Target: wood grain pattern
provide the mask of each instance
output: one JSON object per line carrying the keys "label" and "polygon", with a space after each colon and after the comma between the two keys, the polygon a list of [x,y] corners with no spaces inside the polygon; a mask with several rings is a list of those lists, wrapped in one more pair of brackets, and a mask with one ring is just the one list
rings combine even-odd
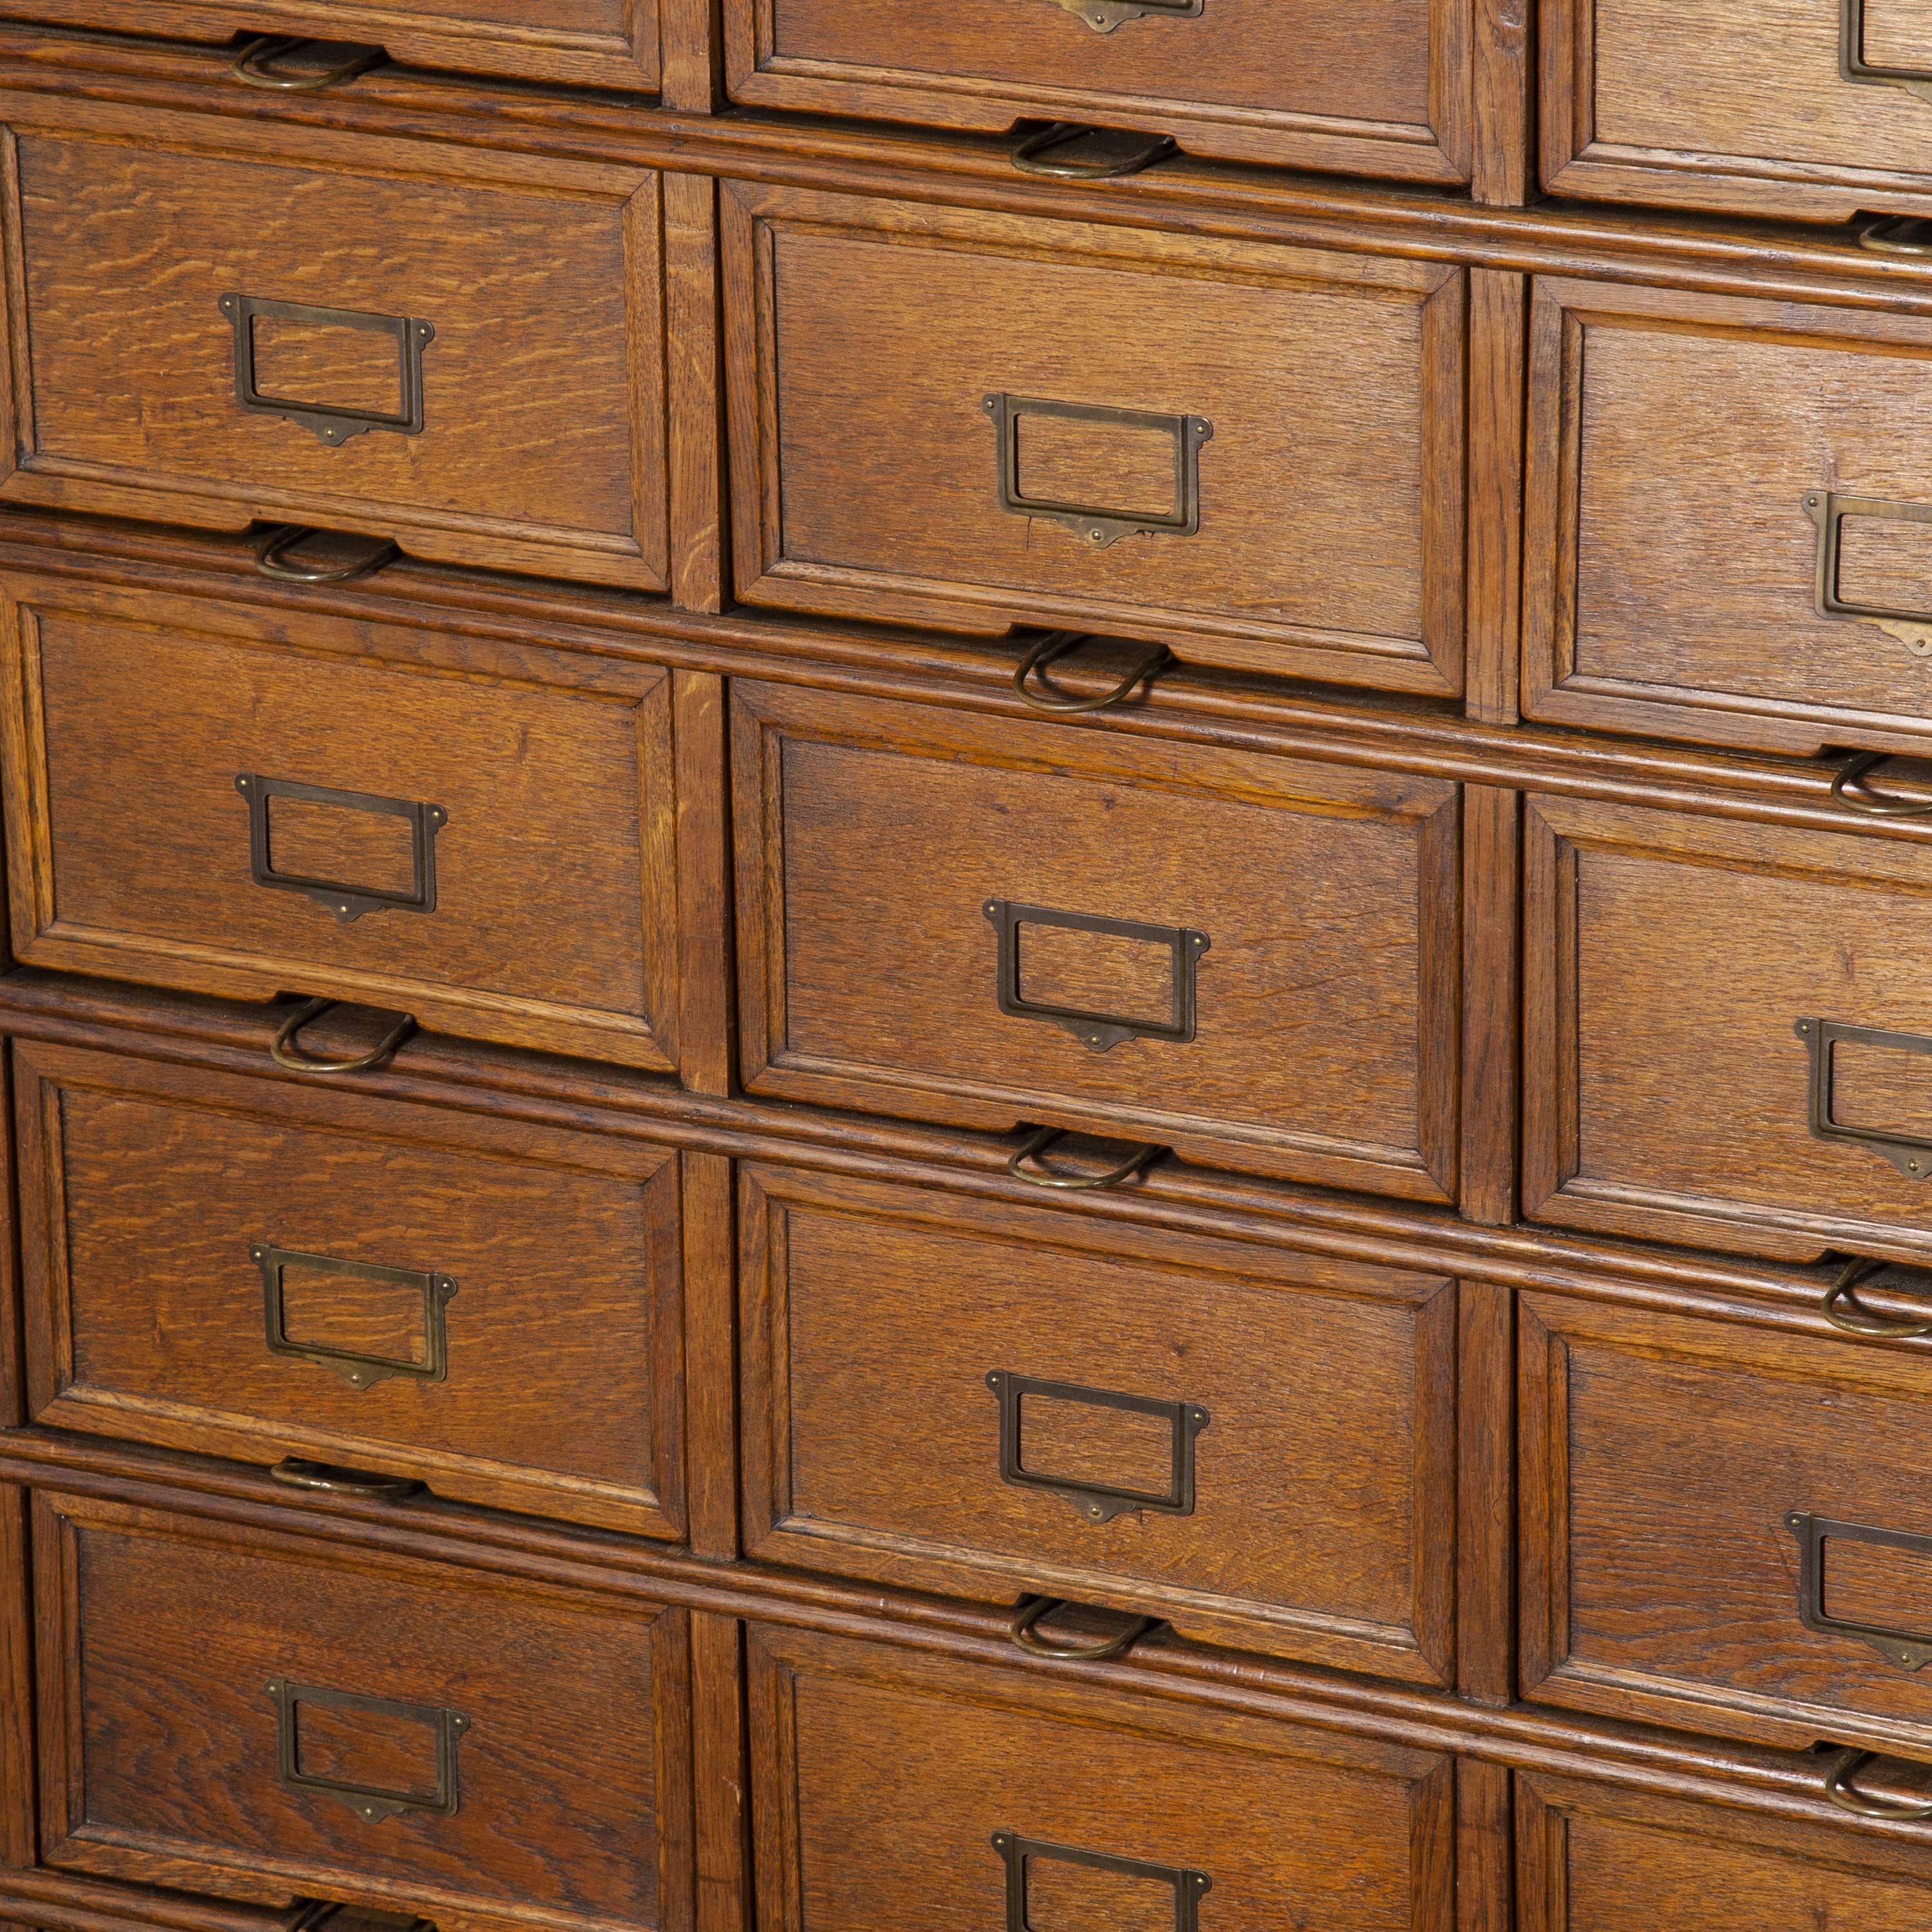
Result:
{"label": "wood grain pattern", "polygon": [[[1538,282],[1534,302],[1524,638],[1526,712],[1555,722],[1812,754],[1826,745],[1927,748],[1927,622],[1915,627],[1820,613],[1815,600],[1820,535],[1807,504],[1830,493],[1922,507],[1929,500],[1911,424],[1932,394],[1932,315],[1832,308],[1552,280]],[[1850,601],[1932,616],[1932,588],[1916,552],[1874,553],[1874,538],[1916,538],[1923,526],[1854,518],[1844,526],[1841,596]]]}
{"label": "wood grain pattern", "polygon": [[[688,1639],[682,1612],[647,1615],[581,1590],[502,1590],[451,1572],[372,1556],[349,1562],[294,1539],[242,1536],[187,1520],[44,1495],[36,1498],[36,1574],[45,1644],[40,1660],[44,1826],[49,1862],[62,1868],[274,1899],[304,1887],[340,1899],[443,1912],[458,1926],[690,1926]],[[277,1771],[277,1710],[262,1688],[272,1678],[457,1710],[472,1720],[457,1750],[460,1804],[452,1816],[413,1810],[368,1823],[340,1798],[284,1784]]]}
{"label": "wood grain pattern", "polygon": [[658,86],[658,0],[412,0],[406,8],[388,0],[9,0],[15,18],[61,25],[220,40],[256,34],[316,37],[382,45],[394,60],[483,74],[650,92]]}
{"label": "wood grain pattern", "polygon": [[[995,632],[1039,622],[1163,640],[1194,659],[1441,694],[1462,688],[1465,289],[1459,272],[1218,242],[1177,244],[1150,232],[1042,222],[730,184],[723,202],[737,591],[754,603]],[[992,394],[1208,418],[1214,436],[1199,447],[1200,530],[1129,536],[1099,550],[1067,526],[1000,507],[996,431],[984,399]]]}
{"label": "wood grain pattern", "polygon": [[[449,1497],[662,1537],[682,1532],[683,1382],[678,1161],[670,1150],[371,1101],[316,1085],[216,1076],[85,1052],[20,1047],[14,1060],[22,1174],[20,1217],[34,1418],[46,1424],[272,1464],[287,1454],[420,1479]],[[443,1380],[392,1377],[358,1390],[328,1367],[268,1348],[256,1244],[351,1262],[454,1276]],[[420,1292],[388,1292],[380,1333],[365,1334],[371,1298],[341,1278],[313,1274],[292,1334],[316,1345],[422,1362],[426,1331]]]}
{"label": "wood grain pattern", "polygon": [[[1456,796],[1450,788],[1402,774],[1202,752],[1181,768],[1165,750],[1042,723],[988,724],[941,710],[741,683],[734,692],[742,1071],[749,1091],[1006,1130],[1026,1121],[1160,1142],[1190,1158],[1428,1200],[1448,1198],[1455,1187],[1458,989]],[[996,934],[982,909],[998,900],[1205,933],[1211,942],[1196,966],[1198,1024],[1193,1040],[1132,1039],[1097,1053],[1056,1025],[999,1010]]]}
{"label": "wood grain pattern", "polygon": [[[1208,1874],[1202,1922],[1348,1924],[1369,1932],[1447,1932],[1454,1922],[1453,1791],[1448,1760],[1372,1741],[1187,1712],[1156,1700],[1109,1700],[1085,1687],[955,1660],[910,1658],[834,1640],[753,1626],[749,1633],[760,1923],[807,1932],[877,1932],[910,1924],[956,1928],[1000,1922],[1005,1864],[992,1841],[994,1832]],[[1070,1874],[1042,1918],[1125,1928],[1174,1922],[1171,1887],[1163,1922]],[[852,1766],[881,1756],[893,1767],[890,1778],[856,1780]]]}
{"label": "wood grain pattern", "polygon": [[1466,0],[1406,0],[1363,16],[1322,0],[1217,0],[1195,17],[1143,18],[1101,34],[1071,13],[1036,4],[1020,15],[989,0],[910,16],[883,0],[835,5],[825,0],[729,0],[724,22],[731,97],[746,104],[877,116],[998,131],[1023,118],[1082,120],[1172,134],[1191,153],[1423,182],[1465,182],[1472,169],[1470,52],[1476,8]]}
{"label": "wood grain pattern", "polygon": [[[242,529],[254,520],[305,521],[392,537],[419,554],[662,591],[669,586],[662,214],[658,174],[617,165],[550,162],[427,142],[393,147],[190,115],[153,116],[130,136],[108,114],[68,103],[38,120],[25,100],[9,110],[16,168],[0,223],[18,278],[11,314],[19,434],[0,498]],[[220,300],[232,293],[428,322],[436,334],[422,350],[424,427],[416,435],[372,429],[332,448],[304,426],[238,404],[236,339]]]}
{"label": "wood grain pattern", "polygon": [[[671,678],[657,668],[552,651],[478,650],[466,640],[152,598],[132,591],[4,607],[5,770],[16,956],[70,969],[258,997],[296,991],[412,1011],[424,1024],[666,1070],[675,1063],[679,954]],[[380,908],[346,924],[306,893],[260,885],[250,875],[249,808],[234,782],[245,773],[442,808],[434,912]]]}
{"label": "wood grain pattern", "polygon": [[[754,1556],[999,1600],[1048,1592],[1162,1616],[1184,1634],[1422,1683],[1442,1683],[1453,1670],[1456,1289],[1442,1280],[1340,1266],[1208,1235],[1159,1238],[940,1193],[750,1167],[741,1174],[746,1549]],[[1194,1441],[1195,1504],[1187,1516],[1132,1509],[1104,1525],[1085,1520],[1062,1494],[1002,1483],[1000,1403],[986,1381],[994,1372],[1205,1408],[1211,1419]],[[1119,1487],[1166,1490],[1176,1474],[1167,1424],[1130,1442],[1108,1439],[1073,1403],[1022,1410],[1024,1466]]]}

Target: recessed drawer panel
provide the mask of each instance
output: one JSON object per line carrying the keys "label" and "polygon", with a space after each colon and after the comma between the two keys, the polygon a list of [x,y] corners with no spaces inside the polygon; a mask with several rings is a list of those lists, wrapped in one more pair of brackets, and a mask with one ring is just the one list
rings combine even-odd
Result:
{"label": "recessed drawer panel", "polygon": [[922,1190],[759,1167],[742,1178],[747,1549],[757,1557],[992,1599],[1046,1592],[1165,1617],[1185,1634],[1424,1683],[1442,1683],[1450,1662],[1456,1292],[1447,1282],[1196,1234],[1183,1238]]}
{"label": "recessed drawer panel", "polygon": [[725,186],[740,594],[752,602],[994,632],[1038,622],[1162,640],[1193,658],[1438,694],[1461,688],[1464,286],[1460,269],[859,200],[733,183]]}
{"label": "recessed drawer panel", "polygon": [[1932,9],[1922,0],[1554,0],[1542,9],[1544,184],[1556,194],[1841,222],[1863,211],[1932,214],[1932,175],[1926,145],[1932,126]]}
{"label": "recessed drawer panel", "polygon": [[13,363],[18,443],[0,498],[227,529],[280,520],[392,537],[418,555],[663,591],[668,578],[659,177],[637,168],[559,164],[432,142],[309,136],[228,117],[147,112],[137,134],[94,128],[86,105],[62,98],[57,124],[41,124],[45,102],[24,98],[8,106],[18,177],[4,213],[25,334]]}
{"label": "recessed drawer panel", "polygon": [[950,9],[908,11],[887,0],[730,0],[725,16],[731,92],[739,101],[1004,130],[1018,118],[1087,120],[1168,134],[1192,152],[1414,180],[1460,182],[1469,173],[1469,9],[1462,0],[1409,0],[1362,13],[1320,0],[1034,0],[1022,10],[995,0],[967,0]]}
{"label": "recessed drawer panel", "polygon": [[6,630],[8,817],[15,954],[22,962],[244,998],[296,992],[410,1011],[428,1028],[667,1070],[676,922],[670,676],[656,667],[420,631],[266,614],[211,601],[20,585]]}
{"label": "recessed drawer panel", "polygon": [[1531,716],[1580,724],[1811,752],[1827,744],[1924,748],[1932,742],[1932,484],[1917,427],[1932,406],[1932,318],[1548,280],[1535,293],[1528,538],[1526,706]]}
{"label": "recessed drawer panel", "polygon": [[1192,1158],[1430,1200],[1454,1189],[1458,842],[1456,788],[1437,780],[1192,746],[1184,761],[1157,741],[756,684],[734,693],[744,1080],[754,1092],[1006,1130],[1024,1122],[1161,1143]]}
{"label": "recessed drawer panel", "polygon": [[[238,52],[250,37],[284,36],[379,45],[394,60],[430,67],[629,89],[656,89],[659,56],[656,0],[412,0],[406,9],[378,0],[8,0],[10,18],[186,38],[238,40]],[[329,64],[327,58],[290,59],[264,49],[254,70],[270,78],[305,76]]]}
{"label": "recessed drawer panel", "polygon": [[44,1645],[40,1713],[44,1860],[58,1868],[284,1902],[294,1892],[407,1909],[460,1928],[672,1926],[688,1922],[688,1642],[683,1613],[562,1586],[539,1588],[113,1504],[43,1495],[35,1498],[35,1575]]}
{"label": "recessed drawer panel", "polygon": [[[1105,1927],[1131,1932],[1296,1924],[1363,1932],[1447,1932],[1454,1922],[1452,1767],[1447,1759],[1374,1741],[1067,1685],[976,1663],[752,1625],[748,1634],[754,1760],[753,1798],[761,1924],[808,1932],[894,1932],[908,1926]],[[890,1778],[855,1778],[855,1764],[890,1764]]]}
{"label": "recessed drawer panel", "polygon": [[1922,838],[1870,836],[1577,800],[1532,800],[1526,830],[1526,1212],[1546,1222],[1810,1261],[1833,1249],[1921,1259],[1932,1253],[1932,850]]}
{"label": "recessed drawer panel", "polygon": [[1801,1326],[1778,1330],[1538,1294],[1522,1304],[1522,1694],[1540,1702],[1804,1748],[1822,1738],[1932,1755],[1932,1408],[1923,1346],[1903,1351]]}
{"label": "recessed drawer panel", "polygon": [[1540,1772],[1517,1773],[1516,1924],[1522,1932],[1716,1932],[1717,1928],[1754,1927],[1764,1932],[1811,1932],[1811,1928],[1853,1924],[1868,1932],[1917,1932],[1924,1924],[1932,1856],[1924,1830],[1856,1830],[1822,1804],[1794,1802],[1788,1786],[1761,1809],[1741,1805],[1729,1794],[1712,1803],[1692,1802],[1621,1787],[1549,1778]]}
{"label": "recessed drawer panel", "polygon": [[427,1483],[438,1495],[664,1537],[682,1528],[678,1160],[664,1148],[129,1058],[24,1041],[14,1048],[32,1408],[40,1424],[274,1464],[291,1456]]}

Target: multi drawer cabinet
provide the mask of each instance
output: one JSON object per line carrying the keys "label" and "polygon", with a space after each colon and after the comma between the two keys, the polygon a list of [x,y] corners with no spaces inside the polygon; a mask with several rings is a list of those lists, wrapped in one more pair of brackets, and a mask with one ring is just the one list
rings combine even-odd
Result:
{"label": "multi drawer cabinet", "polygon": [[1932,1898],[1932,674],[1931,15],[1900,0],[967,0],[938,12],[871,0],[0,0],[0,784],[8,951],[0,982],[0,1932],[1921,1932]]}

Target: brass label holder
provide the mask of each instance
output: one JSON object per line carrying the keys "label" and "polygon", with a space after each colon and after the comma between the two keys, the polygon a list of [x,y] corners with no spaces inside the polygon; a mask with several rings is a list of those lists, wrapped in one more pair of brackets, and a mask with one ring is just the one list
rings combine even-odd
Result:
{"label": "brass label holder", "polygon": [[1834,1118],[1833,1091],[1835,1051],[1840,1045],[1848,1044],[1932,1056],[1932,1037],[1850,1025],[1814,1018],[1797,1020],[1793,1030],[1810,1052],[1808,1123],[1811,1134],[1821,1139],[1848,1142],[1880,1154],[1907,1178],[1923,1180],[1932,1174],[1932,1138],[1890,1133],[1849,1126]]}
{"label": "brass label holder", "polygon": [[[988,1372],[985,1380],[1000,1404],[1000,1479],[1010,1486],[1042,1491],[1066,1502],[1084,1520],[1103,1525],[1128,1512],[1148,1511],[1180,1516],[1192,1515],[1196,1508],[1196,1438],[1212,1420],[1208,1410],[1196,1403],[1139,1396],[1092,1387],[1034,1378],[1001,1370]],[[1024,1466],[1022,1405],[1030,1397],[1146,1415],[1168,1424],[1169,1432],[1170,1483],[1166,1491],[1148,1491],[1079,1480]]]}
{"label": "brass label holder", "polygon": [[[418,1272],[356,1262],[256,1243],[248,1251],[262,1276],[266,1345],[274,1354],[294,1358],[328,1369],[360,1392],[392,1377],[439,1383],[447,1378],[446,1304],[458,1291],[455,1279],[440,1272]],[[307,1272],[332,1274],[387,1287],[420,1299],[424,1349],[423,1360],[374,1354],[296,1340],[287,1331],[284,1273],[292,1264]]]}
{"label": "brass label holder", "polygon": [[[447,1817],[460,1809],[457,1750],[463,1735],[470,1726],[470,1718],[447,1707],[424,1706],[277,1679],[265,1687],[277,1710],[279,1774],[283,1784],[293,1790],[313,1792],[340,1798],[368,1822],[381,1822],[407,1810]],[[433,1790],[425,1792],[332,1778],[303,1772],[300,1762],[299,1709],[304,1706],[402,1720],[424,1726],[435,1752],[435,1781]]]}
{"label": "brass label holder", "polygon": [[[250,875],[255,884],[301,892],[328,909],[344,924],[350,923],[365,912],[387,910],[427,914],[436,909],[436,837],[448,820],[446,809],[436,805],[275,778],[255,772],[236,774],[233,784],[249,808]],[[280,799],[404,819],[409,826],[412,853],[412,884],[405,892],[281,872],[274,864],[270,813],[272,800]]]}
{"label": "brass label holder", "polygon": [[1802,507],[1818,530],[1814,604],[1820,616],[1869,622],[1900,641],[1915,657],[1932,658],[1932,611],[1912,612],[1848,602],[1842,595],[1840,574],[1842,525],[1846,516],[1896,522],[1932,525],[1932,506],[1826,492],[1811,492],[1803,497]]}
{"label": "brass label holder", "polygon": [[1144,17],[1197,18],[1203,13],[1204,0],[1052,0],[1096,33],[1109,34],[1124,23]]}
{"label": "brass label holder", "polygon": [[[218,306],[232,325],[236,400],[244,410],[278,416],[308,430],[325,443],[335,447],[366,431],[376,429],[414,436],[425,428],[422,352],[436,335],[434,325],[421,319],[268,300],[235,292],[222,296]],[[254,327],[257,317],[376,334],[393,338],[398,358],[398,408],[394,412],[368,411],[278,395],[262,390],[259,383]]]}
{"label": "brass label holder", "polygon": [[1205,1873],[1190,1868],[1172,1867],[1030,1839],[1003,1829],[992,1834],[992,1842],[1005,1864],[1006,1932],[1034,1932],[1029,1918],[1028,1868],[1035,1862],[1049,1861],[1168,1886],[1173,1894],[1173,1932],[1198,1932],[1199,1900],[1212,1888],[1212,1879]]}
{"label": "brass label holder", "polygon": [[1903,1670],[1917,1672],[1932,1660],[1932,1637],[1828,1616],[1824,1606],[1823,1556],[1826,1540],[1852,1542],[1902,1550],[1920,1556],[1932,1556],[1932,1537],[1882,1529],[1832,1520],[1807,1512],[1792,1512],[1785,1518],[1786,1526],[1797,1540],[1801,1558],[1798,1594],[1800,1620],[1806,1628],[1821,1634],[1851,1638],[1870,1646],[1888,1661]]}
{"label": "brass label holder", "polygon": [[1909,69],[1882,68],[1868,64],[1864,56],[1865,0],[1840,0],[1840,77],[1848,82],[1888,86],[1898,88],[1924,99],[1932,100],[1932,73]]}

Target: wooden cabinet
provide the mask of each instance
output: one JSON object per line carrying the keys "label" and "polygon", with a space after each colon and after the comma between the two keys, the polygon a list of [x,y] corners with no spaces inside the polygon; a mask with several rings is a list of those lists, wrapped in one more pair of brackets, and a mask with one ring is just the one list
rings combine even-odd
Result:
{"label": "wooden cabinet", "polygon": [[[296,40],[318,34],[331,41],[379,45],[393,59],[479,74],[654,92],[661,71],[656,0],[423,0],[403,9],[374,0],[8,0],[11,17],[76,26],[235,42],[238,54],[258,39]],[[259,86],[328,68],[329,64],[264,50],[250,69]]]}
{"label": "wooden cabinet", "polygon": [[1453,1282],[1329,1261],[1207,1233],[1166,1237],[939,1193],[754,1166],[742,1175],[747,1550],[754,1556],[1009,1599],[1041,1591],[1159,1614],[1184,1632],[1426,1684],[1451,1675],[1456,1297]]}
{"label": "wooden cabinet", "polygon": [[39,1424],[289,1468],[319,1462],[485,1504],[674,1538],[683,1530],[682,1342],[679,1161],[676,1149],[154,1061],[20,1041],[13,1049],[31,1415]]}
{"label": "wooden cabinet", "polygon": [[938,13],[909,14],[882,0],[835,6],[820,0],[728,0],[724,25],[732,98],[746,104],[885,116],[998,131],[1028,116],[1148,129],[1179,140],[1191,152],[1424,182],[1466,182],[1471,172],[1470,93],[1473,8],[1460,0],[1402,0],[1365,13],[1312,0],[1037,0],[1024,14],[982,0]]}
{"label": "wooden cabinet", "polygon": [[1007,1130],[1023,1123],[1170,1145],[1186,1157],[1433,1201],[1455,1190],[1459,803],[1454,786],[1412,774],[1201,750],[1178,770],[1167,747],[1038,724],[748,683],[733,698],[743,1076],[748,1090]]}
{"label": "wooden cabinet", "polygon": [[[854,1642],[753,1626],[748,1632],[758,1849],[759,1923],[803,1928],[979,1923],[1108,1923],[1138,1927],[1262,1922],[1297,1913],[1312,1924],[1444,1932],[1454,1923],[1453,1866],[1446,1854],[1454,1798],[1450,1761],[1423,1751],[1118,1700],[1084,1686],[1043,1684],[954,1658],[908,1658]],[[854,1762],[876,1754],[892,1764],[892,1775],[875,1782],[853,1778]]]}
{"label": "wooden cabinet", "polygon": [[1462,689],[1465,275],[1444,265],[1219,242],[730,183],[724,198],[737,591],[749,603],[988,631],[1041,624],[1159,640],[1202,662],[1438,694]]}
{"label": "wooden cabinet", "polygon": [[268,614],[242,604],[155,596],[135,582],[103,589],[8,578],[0,654],[8,693],[4,754],[14,956],[23,961],[170,986],[265,998],[291,992],[407,1010],[428,1026],[668,1072],[676,1067],[679,919],[672,677],[662,666],[560,651],[498,646],[454,632]]}
{"label": "wooden cabinet", "polygon": [[460,1927],[688,1924],[689,1662],[685,1616],[567,1589],[509,1588],[372,1553],[350,1559],[296,1538],[239,1534],[206,1523],[52,1493],[35,1498],[35,1572],[45,1642],[40,1722],[44,1856],[52,1867],[280,1901],[302,1890],[374,1905],[406,1905]]}
{"label": "wooden cabinet", "polygon": [[296,141],[230,113],[125,112],[17,93],[0,98],[12,156],[0,220],[13,275],[12,419],[0,500],[242,530],[254,520],[304,522],[394,538],[418,555],[664,592],[670,586],[662,185],[658,172],[614,162],[552,160],[427,140],[396,143],[319,132]]}

